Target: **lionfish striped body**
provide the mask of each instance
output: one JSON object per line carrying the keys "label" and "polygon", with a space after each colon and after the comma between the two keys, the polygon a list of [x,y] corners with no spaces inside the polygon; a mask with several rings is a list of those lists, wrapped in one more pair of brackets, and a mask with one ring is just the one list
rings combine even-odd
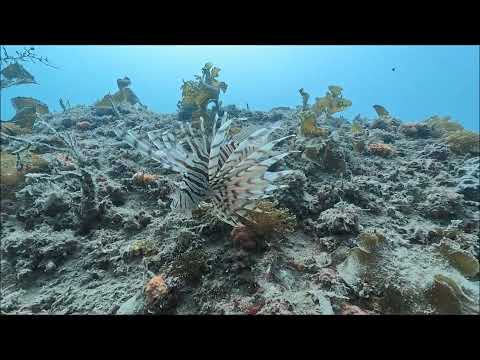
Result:
{"label": "lionfish striped body", "polygon": [[296,171],[291,170],[272,172],[266,170],[291,153],[272,154],[272,148],[279,142],[293,136],[288,136],[269,142],[268,139],[272,132],[279,127],[278,122],[269,128],[248,129],[230,138],[229,131],[232,121],[227,119],[226,112],[222,118],[215,116],[210,136],[206,135],[203,118],[200,118],[200,129],[195,129],[190,125],[182,125],[181,131],[184,136],[183,144],[170,132],[154,131],[147,133],[148,139],[138,139],[130,130],[118,135],[137,150],[159,162],[162,167],[182,174],[182,182],[174,197],[171,205],[172,209],[190,213],[202,200],[211,199],[217,216],[223,221],[234,226],[239,225],[247,213],[255,209],[258,200],[269,196],[273,190],[285,187],[273,184],[279,179]]}

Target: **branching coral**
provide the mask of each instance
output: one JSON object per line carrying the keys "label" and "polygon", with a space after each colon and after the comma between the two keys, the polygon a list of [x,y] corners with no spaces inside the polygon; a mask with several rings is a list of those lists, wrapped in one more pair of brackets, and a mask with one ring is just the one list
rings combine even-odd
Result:
{"label": "branching coral", "polygon": [[34,47],[24,47],[23,50],[15,52],[15,56],[9,54],[4,46],[1,46],[0,62],[3,68],[0,72],[1,77],[0,82],[0,90],[11,86],[25,84],[37,84],[34,78],[20,63],[21,62],[41,63],[53,68],[58,68],[50,63],[47,57],[43,57],[36,55]]}
{"label": "branching coral", "polygon": [[[87,169],[88,161],[80,147],[76,138],[72,132],[59,132],[48,123],[40,119],[36,121],[47,128],[56,135],[58,140],[64,147],[55,146],[43,143],[43,145],[53,150],[68,154],[69,158],[71,158],[77,171],[68,172],[68,175],[76,177],[80,181],[82,192],[82,200],[79,207],[79,229],[80,233],[86,233],[95,225],[97,221],[102,215],[104,210],[101,206],[97,206],[95,185],[91,174]],[[34,145],[38,145],[38,142],[28,140],[11,136],[1,133],[2,137],[12,140],[27,144],[29,146]]]}
{"label": "branching coral", "polygon": [[23,66],[18,63],[11,63],[3,69],[0,73],[3,77],[0,81],[0,87],[1,89],[16,85],[27,84],[37,84],[34,78]]}
{"label": "branching coral", "polygon": [[342,93],[343,89],[339,86],[332,85],[328,87],[329,90],[324,97],[320,98],[316,98],[316,101],[312,108],[314,112],[318,115],[325,115],[330,116],[335,113],[343,111],[348,108],[352,105],[351,101],[343,97]]}

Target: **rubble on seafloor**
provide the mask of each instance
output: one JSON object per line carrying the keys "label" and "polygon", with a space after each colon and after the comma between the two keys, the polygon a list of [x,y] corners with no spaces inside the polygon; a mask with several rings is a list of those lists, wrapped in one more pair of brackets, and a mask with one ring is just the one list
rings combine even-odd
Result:
{"label": "rubble on seafloor", "polygon": [[[191,217],[171,212],[169,205],[178,175],[163,169],[124,144],[115,136],[116,114],[97,110],[108,105],[101,105],[71,107],[59,113],[44,113],[41,118],[58,131],[73,133],[85,160],[79,168],[77,158],[47,129],[35,124],[31,133],[15,134],[31,144],[28,149],[14,156],[19,143],[11,137],[2,137],[1,260],[1,313],[110,314],[386,314],[479,313],[479,235],[480,217],[479,158],[475,148],[452,147],[453,134],[437,134],[426,125],[403,124],[382,110],[378,118],[353,124],[343,118],[333,116],[337,108],[315,126],[308,139],[301,136],[278,146],[301,152],[287,157],[275,167],[302,171],[304,175],[290,178],[286,188],[278,191],[271,199],[288,224],[288,231],[248,229],[235,229],[215,218],[208,205],[194,211]],[[301,109],[277,108],[267,112],[253,111],[227,106],[235,128],[281,121],[278,137],[298,133]],[[121,103],[118,95],[117,111],[122,114],[125,124],[140,131],[176,129],[183,120],[173,114],[159,114],[129,102]],[[119,93],[129,88],[127,83],[119,87]],[[331,87],[332,99],[340,87]],[[81,169],[88,171],[90,178],[82,176]],[[18,168],[18,157],[24,167]],[[323,103],[317,98],[316,108]]]}

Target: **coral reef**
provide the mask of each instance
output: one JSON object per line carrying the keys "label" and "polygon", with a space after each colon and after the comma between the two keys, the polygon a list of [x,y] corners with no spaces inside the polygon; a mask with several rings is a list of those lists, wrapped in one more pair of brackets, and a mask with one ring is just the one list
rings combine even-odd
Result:
{"label": "coral reef", "polygon": [[356,233],[360,230],[359,217],[360,208],[345,202],[338,202],[333,208],[323,211],[318,218],[318,224],[317,231],[322,234],[345,234]]}
{"label": "coral reef", "polygon": [[352,105],[351,101],[343,97],[342,92],[343,90],[340,86],[330,85],[324,97],[316,98],[312,110],[318,115],[325,115],[330,116],[335,113],[343,111],[348,108]]}
{"label": "coral reef", "polygon": [[132,106],[137,104],[142,105],[142,104],[137,96],[130,87],[131,83],[130,79],[127,76],[123,79],[118,79],[117,81],[118,91],[112,95],[108,94],[104,96],[101,100],[97,101],[95,104],[96,113],[100,115],[112,114],[118,112],[118,108],[126,104]]}
{"label": "coral reef", "polygon": [[463,194],[466,200],[480,202],[480,157],[476,157],[470,159],[465,162],[460,172],[461,178],[460,176],[456,190],[458,193]]}
{"label": "coral reef", "polygon": [[479,134],[471,131],[460,130],[458,131],[453,131],[448,133],[446,140],[450,150],[455,153],[461,155],[480,155],[480,138]]}
{"label": "coral reef", "polygon": [[403,133],[406,137],[413,138],[427,138],[431,136],[431,128],[428,124],[420,123],[406,123],[399,126],[399,132]]}
{"label": "coral reef", "polygon": [[448,116],[442,117],[435,115],[426,120],[425,119],[425,124],[432,129],[433,133],[437,136],[441,136],[447,134],[451,132],[460,131],[464,130],[463,126],[456,121],[450,119],[452,118]]}
{"label": "coral reef", "polygon": [[[185,85],[179,113],[161,114],[127,102],[106,101],[103,114],[96,106],[65,106],[58,112],[39,113],[30,130],[13,123],[2,124],[1,181],[0,301],[1,313],[56,314],[367,314],[478,314],[480,201],[478,152],[452,147],[446,139],[462,130],[449,119],[432,119],[416,124],[401,123],[382,108],[377,113],[379,119],[333,117],[336,110],[324,101],[319,116],[308,105],[308,99],[298,108],[278,107],[266,112],[235,106],[221,107],[219,70],[209,63],[195,82]],[[210,161],[197,161],[195,147],[212,137],[196,137],[197,129],[189,130],[191,115],[198,116],[202,107],[213,124],[216,112],[228,111],[230,117],[216,119],[215,133],[227,140],[213,163],[226,170],[217,179],[214,175],[190,215],[178,201],[198,191],[203,174],[209,174]],[[192,172],[152,162],[152,153],[162,161],[173,153],[177,159],[187,160]],[[304,113],[313,120],[314,137],[302,134],[299,118]],[[252,201],[234,224],[228,212],[246,198]],[[133,150],[117,136],[119,129],[140,141]],[[118,91],[131,88],[131,80],[125,77],[117,79]],[[341,98],[339,87],[330,87],[328,97]],[[217,89],[201,97],[203,82]],[[227,163],[224,151],[235,155],[235,160]],[[253,144],[258,151],[241,154]],[[88,128],[82,129],[81,122],[89,122]]]}

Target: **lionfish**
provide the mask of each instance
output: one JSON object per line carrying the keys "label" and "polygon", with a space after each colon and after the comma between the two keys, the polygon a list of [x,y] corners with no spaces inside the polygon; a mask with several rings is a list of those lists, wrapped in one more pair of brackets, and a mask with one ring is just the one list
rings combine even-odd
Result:
{"label": "lionfish", "polygon": [[221,117],[215,115],[209,137],[206,131],[203,117],[200,118],[200,129],[194,128],[190,125],[181,124],[180,132],[181,138],[176,136],[170,131],[155,130],[147,133],[147,137],[140,139],[129,130],[117,134],[138,151],[160,163],[162,168],[169,169],[182,175],[181,183],[174,196],[171,205],[172,210],[191,214],[191,210],[198,206],[200,202],[210,199],[213,204],[214,214],[221,220],[233,226],[241,225],[250,211],[257,211],[256,206],[258,200],[269,197],[274,190],[286,187],[286,185],[276,185],[277,180],[299,171],[289,170],[272,172],[267,169],[296,150],[277,154],[272,151],[274,146],[284,140],[296,136],[292,134],[269,142],[269,136],[280,127],[278,122],[267,128],[248,127],[236,135],[230,136],[231,119],[227,121],[227,112]]}

